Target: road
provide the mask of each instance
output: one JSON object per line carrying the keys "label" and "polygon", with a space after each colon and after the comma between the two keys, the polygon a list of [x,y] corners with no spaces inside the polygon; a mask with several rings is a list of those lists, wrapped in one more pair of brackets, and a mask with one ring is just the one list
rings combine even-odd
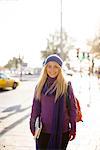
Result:
{"label": "road", "polygon": [[[26,150],[26,147],[28,147],[30,150],[33,144],[34,143],[29,129],[29,120],[31,108],[33,96],[34,90],[34,88],[36,84],[36,79],[32,81],[21,82],[18,88],[14,90],[7,90],[0,92],[0,113],[1,111],[0,118],[0,137],[1,135],[0,142],[0,148],[5,150],[14,150],[18,149],[21,150],[21,148]],[[28,145],[28,141],[29,141],[29,148]]]}
{"label": "road", "polygon": [[[30,115],[33,96],[34,90],[35,84],[36,86],[37,79],[35,78],[34,80],[30,81],[21,82],[18,88],[17,89],[8,91],[0,92],[0,144],[0,150],[35,150],[35,142],[30,132],[29,125],[29,121]],[[82,123],[77,123],[77,133],[76,138],[75,140],[70,142],[68,146],[68,150],[100,150],[100,98],[100,89],[98,81],[96,78],[92,78],[84,77],[82,78],[77,75],[72,78],[71,79],[75,93],[75,95],[79,98],[83,114],[83,118],[84,122]]]}

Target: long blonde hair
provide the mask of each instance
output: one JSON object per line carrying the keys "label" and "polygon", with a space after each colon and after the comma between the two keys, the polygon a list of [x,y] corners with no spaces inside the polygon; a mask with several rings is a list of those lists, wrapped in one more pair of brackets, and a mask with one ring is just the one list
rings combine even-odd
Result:
{"label": "long blonde hair", "polygon": [[[67,87],[68,85],[66,79],[65,79],[63,71],[59,65],[58,64],[59,68],[59,73],[56,80],[54,82],[50,88],[50,89],[47,90],[47,91],[56,89],[55,102],[57,100],[59,96],[61,96],[67,92]],[[36,95],[35,93],[36,99],[40,100],[41,94],[42,89],[44,84],[45,84],[47,77],[47,73],[46,69],[47,65],[45,65],[42,70],[40,77],[38,81],[38,83],[36,87]]]}

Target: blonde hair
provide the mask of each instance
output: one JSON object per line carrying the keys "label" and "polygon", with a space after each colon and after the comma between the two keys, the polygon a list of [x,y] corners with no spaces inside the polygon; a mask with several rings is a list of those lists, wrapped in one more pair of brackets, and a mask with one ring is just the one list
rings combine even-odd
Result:
{"label": "blonde hair", "polygon": [[[59,73],[57,77],[57,78],[52,85],[47,91],[46,93],[47,93],[51,90],[54,91],[52,90],[56,89],[55,102],[57,100],[59,96],[61,96],[67,92],[67,87],[68,85],[66,80],[65,79],[63,71],[59,65],[56,66],[59,66]],[[36,99],[40,100],[41,94],[42,89],[44,84],[45,84],[47,77],[47,73],[46,69],[47,65],[45,65],[42,70],[40,77],[38,81],[38,83],[36,87],[36,95],[35,93]]]}

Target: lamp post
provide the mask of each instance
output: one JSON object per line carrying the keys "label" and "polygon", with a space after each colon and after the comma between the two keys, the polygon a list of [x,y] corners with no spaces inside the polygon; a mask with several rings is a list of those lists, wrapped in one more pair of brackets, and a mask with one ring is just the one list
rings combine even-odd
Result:
{"label": "lamp post", "polygon": [[62,52],[62,0],[60,0],[60,4],[61,8],[60,13],[60,52]]}
{"label": "lamp post", "polygon": [[19,58],[20,70],[20,79],[22,82],[22,66],[24,57],[22,56],[21,58],[19,54]]}

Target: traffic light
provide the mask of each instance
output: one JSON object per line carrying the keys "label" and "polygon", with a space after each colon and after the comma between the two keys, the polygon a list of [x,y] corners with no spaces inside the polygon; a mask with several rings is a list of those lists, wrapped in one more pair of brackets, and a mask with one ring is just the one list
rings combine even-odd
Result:
{"label": "traffic light", "polygon": [[90,55],[88,51],[87,56],[88,60],[90,60]]}
{"label": "traffic light", "polygon": [[83,60],[85,57],[85,52],[83,52]]}
{"label": "traffic light", "polygon": [[79,58],[79,50],[80,52],[79,48],[75,49],[77,50],[77,58]]}

